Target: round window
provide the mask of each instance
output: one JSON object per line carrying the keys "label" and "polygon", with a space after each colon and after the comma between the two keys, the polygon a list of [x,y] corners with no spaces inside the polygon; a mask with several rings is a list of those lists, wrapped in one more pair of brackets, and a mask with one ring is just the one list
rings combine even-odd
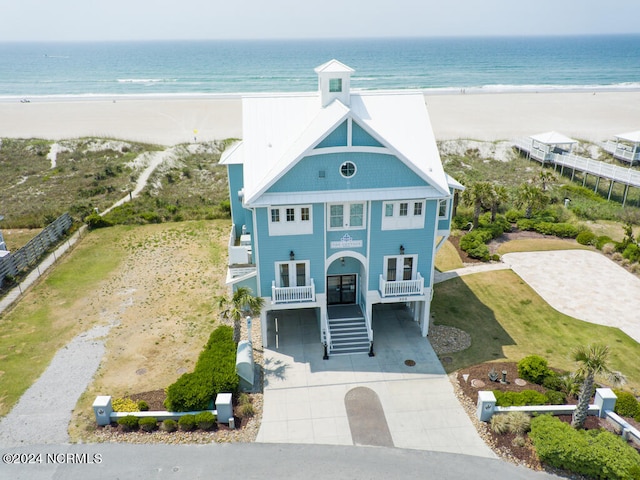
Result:
{"label": "round window", "polygon": [[340,167],[340,172],[343,177],[348,178],[349,178],[355,175],[356,171],[356,165],[352,162],[348,161],[343,163]]}

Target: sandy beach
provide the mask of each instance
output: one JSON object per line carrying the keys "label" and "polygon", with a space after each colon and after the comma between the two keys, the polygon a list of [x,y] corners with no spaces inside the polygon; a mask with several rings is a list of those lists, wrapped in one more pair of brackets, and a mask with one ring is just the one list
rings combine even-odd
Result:
{"label": "sandy beach", "polygon": [[[55,140],[88,136],[110,137],[127,140],[148,142],[167,146],[187,142],[216,140],[242,136],[241,101],[239,97],[151,97],[142,98],[46,100],[33,99],[28,103],[13,101],[0,102],[0,138],[42,138]],[[489,141],[510,139],[554,130],[578,139],[600,142],[618,134],[640,129],[640,92],[633,91],[615,92],[597,92],[561,92],[429,95],[425,96],[437,140],[468,139]]]}

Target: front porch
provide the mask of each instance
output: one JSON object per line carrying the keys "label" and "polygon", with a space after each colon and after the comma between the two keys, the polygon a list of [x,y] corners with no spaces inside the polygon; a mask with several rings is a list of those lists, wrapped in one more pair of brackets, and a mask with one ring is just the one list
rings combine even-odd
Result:
{"label": "front porch", "polygon": [[275,281],[272,282],[272,294],[271,298],[272,304],[285,304],[311,302],[312,303],[316,301],[315,283],[313,279],[310,279],[310,285],[306,286],[281,287],[277,287]]}
{"label": "front porch", "polygon": [[379,275],[379,290],[381,298],[390,297],[403,297],[417,295],[423,295],[424,291],[424,278],[418,273],[415,280],[405,280],[389,281],[384,279],[383,275]]}

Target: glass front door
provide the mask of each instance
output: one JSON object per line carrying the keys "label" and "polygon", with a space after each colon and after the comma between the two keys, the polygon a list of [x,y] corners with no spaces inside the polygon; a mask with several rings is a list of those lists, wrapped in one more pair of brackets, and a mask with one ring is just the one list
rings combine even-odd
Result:
{"label": "glass front door", "polygon": [[352,304],[356,303],[356,274],[350,274],[346,275],[327,276],[327,299],[328,305],[345,304]]}

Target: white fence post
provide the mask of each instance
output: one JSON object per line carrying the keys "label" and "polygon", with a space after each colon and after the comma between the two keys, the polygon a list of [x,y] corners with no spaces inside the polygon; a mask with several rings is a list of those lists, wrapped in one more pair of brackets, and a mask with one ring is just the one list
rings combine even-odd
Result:
{"label": "white fence post", "polygon": [[480,421],[486,422],[490,421],[495,409],[496,401],[495,394],[491,391],[478,391],[477,412],[477,416]]}

